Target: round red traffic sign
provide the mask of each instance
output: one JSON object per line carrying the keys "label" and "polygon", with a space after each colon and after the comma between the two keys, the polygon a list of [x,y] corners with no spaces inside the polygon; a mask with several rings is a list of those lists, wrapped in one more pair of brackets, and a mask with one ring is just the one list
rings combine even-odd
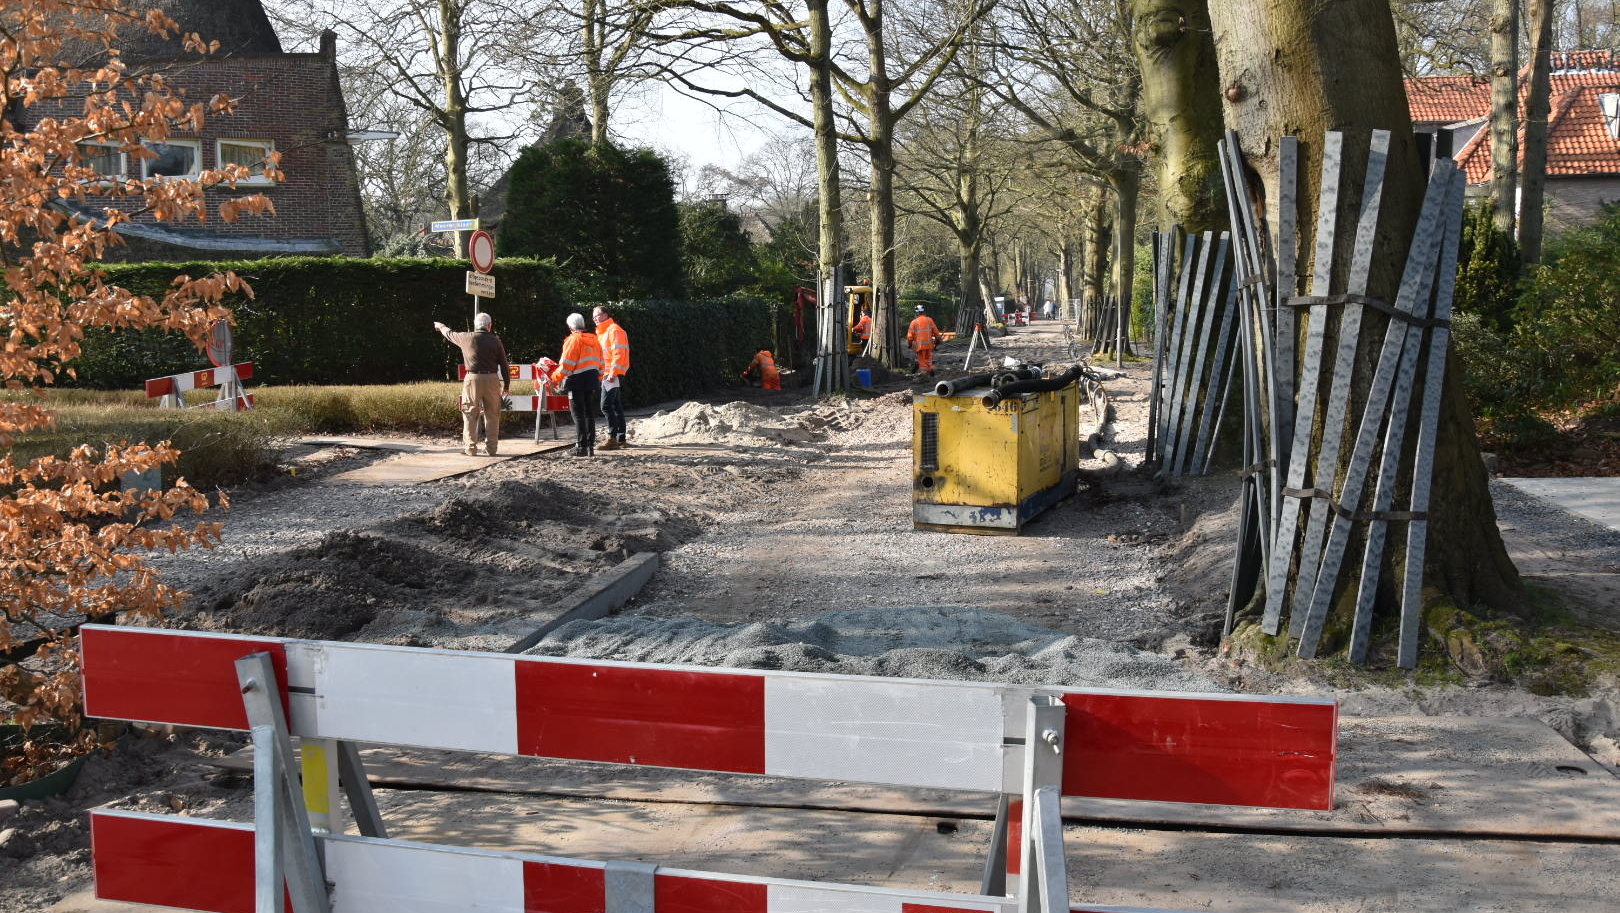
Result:
{"label": "round red traffic sign", "polygon": [[480,273],[489,273],[494,265],[495,257],[495,246],[493,238],[489,232],[482,230],[474,231],[468,243],[468,253],[475,270]]}

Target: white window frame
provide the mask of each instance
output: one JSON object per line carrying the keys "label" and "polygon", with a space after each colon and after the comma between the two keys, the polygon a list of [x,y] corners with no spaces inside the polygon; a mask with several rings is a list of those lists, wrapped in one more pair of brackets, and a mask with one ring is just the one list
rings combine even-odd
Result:
{"label": "white window frame", "polygon": [[1608,132],[1612,139],[1620,140],[1620,93],[1608,92],[1598,94],[1599,107]]}
{"label": "white window frame", "polygon": [[153,159],[141,158],[141,178],[149,180],[194,179],[200,175],[202,167],[202,144],[200,139],[184,138],[172,138],[165,141],[146,141],[142,144],[148,148],[156,146],[183,146],[190,147],[195,153],[193,157],[194,166],[191,171],[183,175],[154,175],[149,170]]}
{"label": "white window frame", "polygon": [[[99,173],[96,179],[89,179],[86,183],[110,186],[126,179],[128,175],[128,154],[122,151],[122,143],[104,140],[82,140],[76,144],[82,156],[86,147],[95,147],[108,150],[117,157],[116,173]],[[84,167],[88,167],[89,163],[85,161]]]}
{"label": "white window frame", "polygon": [[[255,148],[261,152],[261,159],[268,159],[275,150],[275,144],[273,140],[238,138],[219,138],[215,140],[216,158],[216,167],[222,171],[226,166],[223,154],[224,146],[228,144],[238,146]],[[241,179],[236,182],[238,186],[262,186],[273,185],[275,181],[261,173],[248,178]]]}

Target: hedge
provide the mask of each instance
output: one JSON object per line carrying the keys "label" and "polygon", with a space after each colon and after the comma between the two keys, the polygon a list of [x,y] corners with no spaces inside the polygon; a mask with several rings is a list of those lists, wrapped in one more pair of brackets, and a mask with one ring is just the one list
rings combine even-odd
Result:
{"label": "hedge", "polygon": [[[253,286],[255,298],[227,301],[235,312],[236,360],[255,363],[254,384],[369,384],[454,379],[460,354],[433,332],[434,320],[462,329],[471,323],[471,299],[463,292],[465,261],[444,259],[285,258],[235,262],[155,263],[104,266],[110,283],[159,297],[176,276],[233,270]],[[659,402],[739,383],[738,374],[759,349],[773,346],[789,308],[759,298],[733,297],[710,301],[646,300],[611,304],[631,340],[633,365],[624,387],[627,404]],[[559,356],[568,312],[589,313],[591,304],[568,301],[549,262],[512,258],[496,262],[497,299],[484,302],[514,361]],[[206,366],[206,361],[185,339],[169,333],[96,331],[87,335],[82,356],[74,362],[78,385],[106,389],[136,387],[144,380]]]}

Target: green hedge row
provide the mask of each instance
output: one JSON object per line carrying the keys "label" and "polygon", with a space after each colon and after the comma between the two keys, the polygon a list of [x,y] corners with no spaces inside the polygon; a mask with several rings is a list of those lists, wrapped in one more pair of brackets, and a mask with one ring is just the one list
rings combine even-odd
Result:
{"label": "green hedge row", "polygon": [[[234,262],[128,264],[104,266],[111,283],[159,297],[177,276],[232,270],[249,282],[256,296],[228,301],[235,313],[236,360],[255,363],[255,384],[372,384],[455,378],[459,354],[433,331],[434,320],[464,330],[471,323],[471,299],[463,291],[466,262],[444,259],[287,258]],[[715,301],[633,300],[612,305],[632,342],[632,367],[624,392],[628,403],[647,404],[736,384],[739,372],[760,348],[773,347],[789,314],[788,307],[757,298],[734,297]],[[496,263],[497,298],[483,302],[515,362],[559,356],[568,312],[589,313],[590,304],[568,301],[549,262],[507,258]],[[106,389],[137,387],[143,380],[207,366],[206,360],[184,339],[169,333],[91,331],[75,364],[78,385]]]}

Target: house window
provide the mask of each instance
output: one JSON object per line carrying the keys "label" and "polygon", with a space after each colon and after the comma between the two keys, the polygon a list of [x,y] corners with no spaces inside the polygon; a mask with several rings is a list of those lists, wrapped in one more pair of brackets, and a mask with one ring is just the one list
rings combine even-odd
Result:
{"label": "house window", "polygon": [[1611,138],[1620,140],[1620,94],[1612,93],[1601,93],[1599,97],[1600,106],[1606,126]]}
{"label": "house window", "polygon": [[252,177],[238,181],[242,184],[268,184],[273,182],[263,174],[274,150],[274,143],[269,141],[242,139],[219,139],[217,143],[218,164],[221,169],[229,165],[237,165],[247,168],[254,173]]}
{"label": "house window", "polygon": [[122,177],[125,173],[124,155],[117,144],[94,142],[86,142],[77,145],[81,160],[80,164],[84,167],[92,169],[99,175],[105,177]]}
{"label": "house window", "polygon": [[143,176],[148,178],[159,177],[193,177],[200,173],[201,145],[199,140],[174,139],[164,143],[149,142],[144,144],[156,157],[143,159]]}

